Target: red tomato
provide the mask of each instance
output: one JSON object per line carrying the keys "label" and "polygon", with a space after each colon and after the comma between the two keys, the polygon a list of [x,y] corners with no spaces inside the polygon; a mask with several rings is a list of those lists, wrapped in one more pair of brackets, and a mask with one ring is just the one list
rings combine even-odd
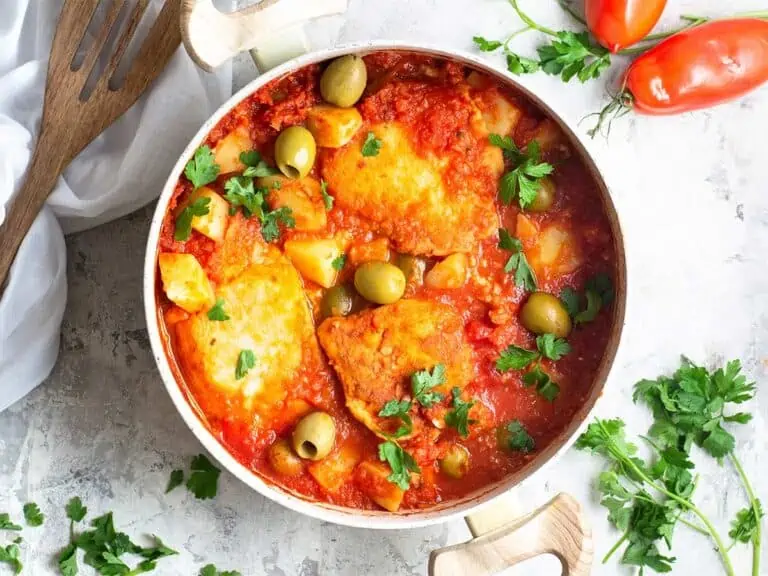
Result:
{"label": "red tomato", "polygon": [[643,39],[652,29],[658,21],[666,5],[666,0],[585,0],[585,14],[589,30],[600,43],[614,53]]}
{"label": "red tomato", "polygon": [[705,108],[740,97],[768,80],[768,21],[756,19],[735,19],[710,22],[674,35],[654,47],[634,61],[626,73],[625,90],[630,96],[630,104],[637,112],[656,115],[673,114]]}

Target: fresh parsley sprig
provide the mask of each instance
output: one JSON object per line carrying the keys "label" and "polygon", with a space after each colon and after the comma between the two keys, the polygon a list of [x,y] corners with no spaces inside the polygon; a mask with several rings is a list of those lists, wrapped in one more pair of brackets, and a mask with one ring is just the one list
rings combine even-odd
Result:
{"label": "fresh parsley sprig", "polygon": [[209,214],[209,206],[211,199],[207,197],[200,197],[189,204],[180,211],[175,221],[174,239],[178,241],[184,241],[188,240],[191,234],[193,218]]}
{"label": "fresh parsley sprig", "polygon": [[409,413],[412,405],[411,401],[405,400],[396,400],[394,399],[387,402],[378,413],[379,416],[385,418],[398,418],[402,421],[404,425],[399,427],[391,436],[393,438],[400,438],[411,433],[413,425],[412,420]]}
{"label": "fresh parsley sprig", "polygon": [[411,473],[420,473],[421,471],[418,465],[412,456],[401,447],[396,441],[389,440],[378,445],[379,453],[379,459],[383,462],[387,462],[391,469],[391,473],[387,478],[388,481],[395,484],[403,490],[409,490],[411,479]]}
{"label": "fresh parsley sprig", "polygon": [[475,400],[465,401],[461,399],[461,391],[458,387],[454,387],[451,391],[453,402],[453,408],[445,416],[445,424],[450,427],[455,428],[462,438],[467,438],[469,435],[469,426],[476,423],[476,420],[469,418],[469,411],[475,404]]}
{"label": "fresh parsley sprig", "polygon": [[512,253],[504,267],[506,273],[515,272],[514,280],[516,286],[520,286],[527,291],[535,291],[537,287],[537,282],[535,273],[530,266],[524,253],[522,243],[519,239],[512,237],[506,229],[500,227],[499,232],[499,240],[498,247]]}
{"label": "fresh parsley sprig", "polygon": [[193,185],[195,189],[199,188],[216,180],[220,172],[220,166],[216,163],[212,152],[209,146],[205,145],[196,150],[193,157],[187,164],[184,171],[186,177]]}
{"label": "fresh parsley sprig", "polygon": [[362,146],[361,153],[363,157],[372,157],[378,155],[382,145],[382,141],[377,138],[374,132],[370,131],[366,134],[366,138]]}
{"label": "fresh parsley sprig", "polygon": [[425,408],[430,408],[444,399],[444,394],[430,390],[445,383],[446,379],[445,373],[446,371],[445,365],[441,364],[436,364],[431,372],[427,369],[415,372],[411,377],[411,388],[414,399]]}
{"label": "fresh parsley sprig", "polygon": [[243,152],[239,155],[240,160],[246,167],[243,172],[243,176],[249,178],[254,178],[271,176],[279,173],[279,170],[268,165],[262,158],[260,153],[256,150],[250,150],[252,151]]}
{"label": "fresh parsley sprig", "polygon": [[541,186],[541,179],[550,174],[554,171],[554,167],[546,162],[541,162],[541,155],[539,143],[533,139],[522,151],[509,136],[502,136],[498,134],[489,134],[489,141],[492,145],[502,149],[505,158],[510,161],[514,168],[503,175],[500,182],[499,197],[504,204],[509,205],[516,198],[521,208],[525,209],[535,200]]}
{"label": "fresh parsley sprig", "polygon": [[512,451],[521,452],[526,454],[532,452],[535,448],[535,442],[533,438],[528,432],[524,425],[518,420],[511,420],[501,431],[501,442],[503,446]]}
{"label": "fresh parsley sprig", "polygon": [[295,221],[290,208],[284,206],[271,210],[266,200],[269,190],[265,188],[255,188],[252,178],[244,176],[232,176],[224,185],[226,193],[225,198],[230,204],[230,215],[234,215],[239,207],[242,207],[243,215],[247,218],[256,217],[260,220],[262,236],[266,242],[273,242],[280,237],[279,222],[290,228],[295,227]]}
{"label": "fresh parsley sprig", "polygon": [[38,527],[42,525],[45,517],[37,504],[33,502],[28,502],[23,507],[23,515],[28,526],[34,527]]}
{"label": "fresh parsley sprig", "polygon": [[515,345],[511,345],[501,352],[499,357],[496,362],[496,368],[501,372],[505,372],[511,370],[521,370],[527,367],[532,363],[542,358],[546,358],[555,361],[559,360],[572,350],[566,339],[556,337],[552,334],[545,334],[537,337],[536,340],[537,350],[529,350]]}
{"label": "fresh parsley sprig", "polygon": [[217,467],[202,453],[193,458],[191,465],[191,473],[189,478],[186,483],[186,487],[199,499],[209,499],[216,496],[218,489],[218,480],[222,470]]}
{"label": "fresh parsley sprig", "polygon": [[608,305],[614,300],[614,289],[610,276],[604,273],[598,273],[586,281],[584,294],[585,304],[582,308],[580,295],[573,288],[565,287],[560,294],[560,300],[577,325],[594,321],[603,307]]}

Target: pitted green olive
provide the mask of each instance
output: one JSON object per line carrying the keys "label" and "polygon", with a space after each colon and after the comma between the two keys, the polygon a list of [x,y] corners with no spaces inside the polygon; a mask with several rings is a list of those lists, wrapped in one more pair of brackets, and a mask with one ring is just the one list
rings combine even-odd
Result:
{"label": "pitted green olive", "polygon": [[406,277],[398,267],[383,261],[371,261],[363,264],[356,270],[354,278],[354,286],[362,297],[371,302],[378,304],[392,304],[403,296],[406,285]]}
{"label": "pitted green olive", "polygon": [[316,155],[316,144],[313,136],[306,128],[299,126],[292,126],[282,131],[276,140],[274,153],[276,163],[281,172],[290,178],[296,179],[306,177],[313,167]]}
{"label": "pitted green olive", "polygon": [[320,309],[322,318],[326,318],[338,316],[346,316],[350,314],[353,308],[355,295],[349,287],[344,285],[337,285],[327,290],[322,299]]}
{"label": "pitted green olive", "polygon": [[469,469],[469,465],[470,455],[468,450],[464,446],[457,444],[453,444],[448,450],[445,456],[440,462],[441,471],[452,478],[459,479],[465,476]]}
{"label": "pitted green olive", "polygon": [[556,197],[556,187],[552,179],[545,177],[539,181],[539,188],[533,201],[527,206],[526,210],[533,212],[544,212],[550,209],[554,204]]}
{"label": "pitted green olive", "polygon": [[426,265],[425,261],[421,258],[414,256],[401,254],[397,256],[395,262],[397,266],[404,274],[408,283],[412,283],[416,285],[423,285],[424,273]]}
{"label": "pitted green olive", "polygon": [[313,412],[302,418],[295,427],[292,437],[292,445],[295,452],[303,459],[316,461],[325,458],[332,450],[335,442],[336,428],[334,420],[330,415],[324,412]]}
{"label": "pitted green olive", "polygon": [[543,292],[536,292],[531,295],[523,306],[521,312],[521,322],[527,329],[536,334],[552,333],[557,337],[567,337],[571,330],[572,326],[571,318],[560,299],[551,294]]}
{"label": "pitted green olive", "polygon": [[367,82],[367,71],[365,63],[361,57],[356,55],[347,55],[336,59],[330,63],[323,73],[320,80],[320,92],[325,101],[343,108],[352,106],[357,102],[364,92]]}
{"label": "pitted green olive", "polygon": [[282,475],[287,476],[297,476],[303,471],[303,462],[294,452],[291,448],[287,440],[282,439],[277,441],[270,447],[268,455],[269,461],[272,468]]}

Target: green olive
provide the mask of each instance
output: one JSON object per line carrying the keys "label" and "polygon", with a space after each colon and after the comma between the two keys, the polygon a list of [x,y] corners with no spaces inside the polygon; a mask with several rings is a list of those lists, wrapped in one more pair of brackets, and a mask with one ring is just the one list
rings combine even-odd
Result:
{"label": "green olive", "polygon": [[533,201],[527,206],[526,210],[533,212],[544,212],[550,209],[554,204],[556,197],[556,187],[552,179],[545,177],[539,181],[539,188]]}
{"label": "green olive", "polygon": [[287,440],[282,439],[276,441],[269,449],[268,455],[269,461],[273,469],[284,476],[297,476],[303,471],[303,462],[292,450]]}
{"label": "green olive", "polygon": [[402,271],[406,278],[407,282],[419,285],[423,284],[424,275],[426,264],[424,260],[415,256],[401,254],[397,256],[395,262],[398,268]]}
{"label": "green olive", "polygon": [[567,337],[572,327],[571,319],[562,302],[554,295],[543,292],[536,292],[531,295],[523,306],[521,312],[521,320],[523,325],[532,332],[538,334],[552,333],[557,337]]}
{"label": "green olive", "polygon": [[320,80],[320,91],[324,100],[337,106],[346,108],[354,105],[362,95],[366,87],[367,81],[367,71],[365,63],[361,57],[356,55],[348,55],[336,59],[330,63],[323,73]]}
{"label": "green olive", "polygon": [[314,165],[316,153],[316,144],[313,136],[307,129],[301,126],[292,126],[282,131],[276,140],[274,153],[276,163],[281,172],[290,178],[296,179],[306,177]]}
{"label": "green olive", "polygon": [[354,293],[349,287],[342,285],[337,285],[327,290],[322,299],[320,309],[322,318],[338,316],[347,316],[352,312],[354,301]]}
{"label": "green olive", "polygon": [[302,418],[295,427],[292,437],[292,445],[297,455],[304,459],[316,461],[325,458],[332,450],[335,442],[336,426],[333,418],[325,412],[313,412]]}
{"label": "green olive", "polygon": [[457,444],[453,444],[449,449],[444,458],[440,462],[441,471],[452,478],[459,479],[465,476],[468,471],[470,455],[468,450],[464,446]]}
{"label": "green olive", "polygon": [[357,290],[366,300],[378,304],[392,304],[403,296],[406,285],[406,279],[404,273],[397,267],[384,261],[371,261],[363,264],[355,271],[354,284]]}

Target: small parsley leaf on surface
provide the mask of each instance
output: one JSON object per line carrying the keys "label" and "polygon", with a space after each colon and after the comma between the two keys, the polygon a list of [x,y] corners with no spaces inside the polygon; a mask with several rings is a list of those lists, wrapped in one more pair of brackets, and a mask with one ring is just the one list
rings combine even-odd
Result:
{"label": "small parsley leaf on surface", "polygon": [[503,46],[503,42],[492,40],[488,40],[481,36],[474,36],[472,39],[474,43],[481,51],[486,52],[492,52]]}
{"label": "small parsley leaf on surface", "polygon": [[513,345],[511,345],[501,352],[499,357],[496,361],[496,369],[501,372],[505,372],[511,370],[519,370],[523,369],[540,357],[538,351],[532,351]]}
{"label": "small parsley leaf on surface", "polygon": [[388,481],[397,485],[403,490],[407,490],[410,486],[411,473],[420,473],[421,471],[419,467],[411,455],[403,450],[401,446],[392,440],[379,444],[379,459],[383,462],[387,462],[392,472],[387,478]]}
{"label": "small parsley leaf on surface", "polygon": [[523,375],[523,382],[526,387],[535,386],[538,394],[551,403],[556,399],[560,392],[560,388],[540,366],[536,364],[533,368]]}
{"label": "small parsley leaf on surface", "polygon": [[342,254],[334,259],[332,262],[332,266],[335,270],[340,271],[344,268],[347,259],[346,255]]}
{"label": "small parsley leaf on surface", "polygon": [[506,425],[504,437],[506,447],[511,450],[525,453],[529,453],[535,449],[535,442],[522,423],[518,420],[513,420]]}
{"label": "small parsley leaf on surface", "polygon": [[175,224],[174,239],[178,241],[185,241],[189,239],[192,229],[192,222],[194,217],[207,215],[209,211],[210,198],[206,197],[202,197],[195,200],[181,210],[176,219]]}
{"label": "small parsley leaf on surface", "polygon": [[404,400],[399,401],[394,399],[385,403],[378,414],[380,417],[387,418],[391,417],[398,418],[405,424],[401,427],[391,436],[398,438],[410,434],[412,430],[412,420],[409,414],[412,405],[410,401]]}
{"label": "small parsley leaf on surface", "polygon": [[552,334],[544,334],[537,337],[536,340],[537,347],[542,356],[553,361],[557,361],[567,354],[571,351],[571,347],[565,339],[561,338],[557,338]]}
{"label": "small parsley leaf on surface", "polygon": [[475,420],[469,418],[469,411],[475,404],[474,400],[464,401],[461,398],[461,392],[458,387],[454,387],[451,391],[453,402],[453,409],[445,414],[445,425],[456,429],[462,438],[467,438],[469,435],[469,425],[477,423]]}
{"label": "small parsley leaf on surface", "polygon": [[14,574],[20,574],[22,570],[23,566],[20,559],[21,555],[19,546],[16,544],[10,544],[5,547],[0,546],[0,564],[4,563],[8,565]]}
{"label": "small parsley leaf on surface", "polygon": [[252,369],[255,365],[255,356],[252,350],[241,350],[238,357],[235,375],[236,379],[239,380],[245,377],[250,369]]}
{"label": "small parsley leaf on surface", "polygon": [[537,50],[540,60],[541,69],[547,74],[559,76],[564,82],[568,82],[575,76],[583,83],[589,80],[598,78],[611,64],[610,53],[607,49],[591,42],[587,32],[577,33],[566,31],[560,31],[550,44],[540,46]]}
{"label": "small parsley leaf on surface", "polygon": [[223,298],[218,298],[214,306],[207,312],[207,316],[209,320],[214,321],[226,321],[230,319],[230,318],[226,313],[223,307],[225,302]]}
{"label": "small parsley leaf on surface", "polygon": [[435,392],[429,391],[433,388],[446,383],[445,372],[445,365],[441,364],[436,364],[431,372],[427,369],[415,372],[411,377],[411,388],[414,399],[421,405],[428,409],[444,399],[444,395],[439,392]]}
{"label": "small parsley leaf on surface", "polygon": [[330,211],[333,207],[335,201],[334,197],[328,194],[327,187],[327,182],[321,179],[320,183],[320,187],[321,193],[326,211]]}
{"label": "small parsley leaf on surface", "polygon": [[199,576],[241,576],[241,573],[237,571],[219,571],[214,564],[209,564],[204,566],[199,573]]}
{"label": "small parsley leaf on surface", "polygon": [[504,270],[508,273],[515,272],[514,280],[516,286],[520,286],[529,291],[534,291],[537,286],[537,282],[535,274],[528,262],[522,247],[522,243],[517,239],[511,236],[507,230],[502,228],[499,231],[500,240],[498,246],[505,250],[513,252],[506,264]]}
{"label": "small parsley leaf on surface", "polygon": [[361,152],[363,157],[370,157],[378,155],[382,144],[381,140],[377,139],[373,132],[368,132],[368,133],[362,147],[362,151]]}
{"label": "small parsley leaf on surface", "polygon": [[35,503],[30,502],[25,504],[23,507],[23,512],[26,523],[32,527],[38,527],[42,525],[44,521],[44,514],[40,510],[39,506]]}
{"label": "small parsley leaf on surface", "polygon": [[0,513],[0,530],[13,531],[21,531],[23,527],[19,525],[12,522],[8,513]]}
{"label": "small parsley leaf on surface", "polygon": [[184,483],[184,471],[180,469],[174,469],[171,473],[165,492],[166,494],[170,492],[176,488]]}
{"label": "small parsley leaf on surface", "polygon": [[84,519],[87,513],[87,507],[83,506],[81,499],[77,496],[70,499],[65,508],[66,516],[73,522],[79,522]]}
{"label": "small parsley leaf on surface", "polygon": [[517,75],[535,73],[540,69],[539,63],[535,60],[523,57],[511,52],[506,55],[507,70],[510,72]]}
{"label": "small parsley leaf on surface", "polygon": [[184,172],[186,177],[193,185],[195,189],[215,181],[219,174],[220,170],[219,165],[215,163],[214,157],[209,146],[205,145],[197,149],[193,157],[187,164]]}
{"label": "small parsley leaf on surface", "polygon": [[77,547],[75,544],[68,544],[59,554],[57,559],[60,573],[61,576],[75,576],[78,574]]}
{"label": "small parsley leaf on surface", "polygon": [[193,458],[191,466],[191,473],[189,478],[186,483],[187,488],[199,499],[209,499],[216,496],[218,488],[218,481],[221,471],[214,465],[210,461],[205,455],[201,454]]}
{"label": "small parsley leaf on surface", "polygon": [[251,178],[265,177],[280,173],[280,172],[276,169],[267,165],[267,164],[262,158],[260,153],[255,150],[240,153],[240,160],[246,167],[243,172],[243,176]]}

